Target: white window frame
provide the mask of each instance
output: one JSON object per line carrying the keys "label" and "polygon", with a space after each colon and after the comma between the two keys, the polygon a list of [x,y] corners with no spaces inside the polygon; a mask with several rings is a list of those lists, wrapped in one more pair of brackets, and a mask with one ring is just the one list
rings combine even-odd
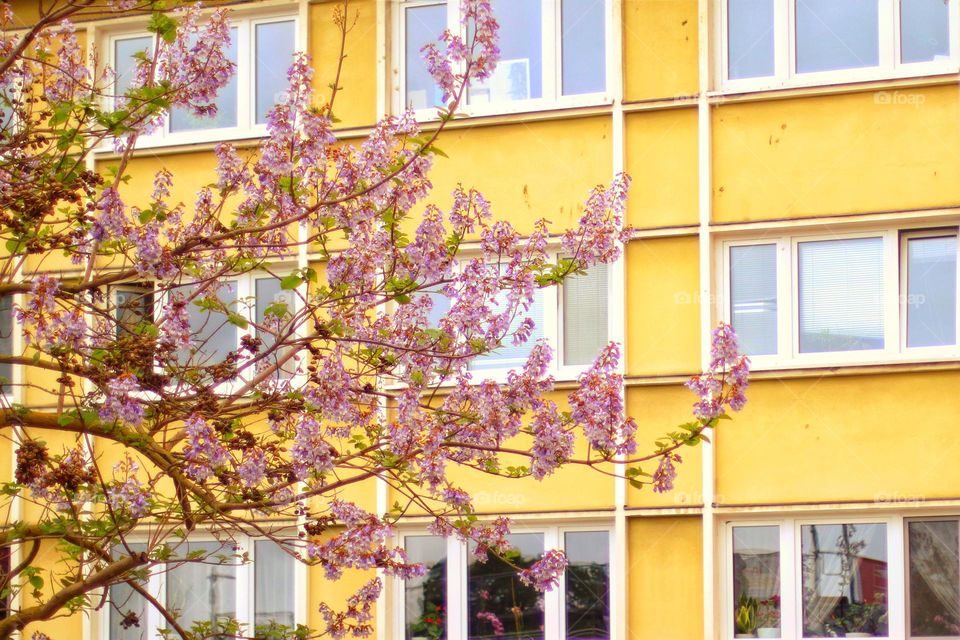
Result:
{"label": "white window frame", "polygon": [[[456,536],[449,536],[446,540],[447,573],[446,580],[446,632],[444,637],[448,640],[465,640],[468,635],[468,586],[467,581],[469,561],[468,545]],[[544,538],[544,550],[564,548],[565,534],[569,532],[604,532],[608,533],[609,565],[609,578],[612,584],[614,577],[614,568],[617,564],[614,526],[609,521],[556,524],[516,523],[511,528],[511,534],[541,534]],[[561,578],[559,586],[543,594],[544,602],[544,640],[560,640],[566,637],[566,580]],[[406,630],[405,607],[405,585],[402,579],[394,578],[393,618],[394,630],[393,637],[403,638]],[[398,534],[398,545],[404,549],[407,537],[433,536],[422,528],[403,527]],[[615,633],[615,622],[622,613],[617,610],[618,598],[614,597],[611,585],[609,602],[611,634]]]}
{"label": "white window frame", "polygon": [[879,64],[875,67],[868,67],[805,73],[796,72],[796,0],[774,0],[774,75],[765,77],[736,79],[729,78],[728,69],[729,45],[728,0],[715,0],[719,5],[719,18],[716,25],[717,57],[714,69],[721,93],[735,93],[906,78],[911,77],[956,74],[960,69],[960,0],[949,0],[950,32],[950,54],[948,60],[910,63],[901,63],[900,0],[879,0],[878,28]]}
{"label": "white window frame", "polygon": [[[776,244],[777,248],[777,328],[778,353],[770,355],[751,355],[752,369],[769,370],[788,368],[805,368],[842,365],[850,366],[912,362],[933,362],[960,358],[960,292],[957,296],[957,344],[927,347],[906,347],[906,306],[908,302],[906,287],[907,264],[904,249],[907,239],[931,235],[935,237],[960,233],[956,220],[918,225],[892,227],[888,226],[834,233],[785,229],[780,233],[770,232],[768,236],[721,240],[717,266],[719,270],[717,317],[726,322],[731,323],[730,248],[740,246]],[[801,353],[799,349],[799,292],[798,281],[799,259],[797,247],[800,242],[862,238],[880,236],[883,240],[883,301],[884,345],[883,349]]]}
{"label": "white window frame", "polygon": [[[230,28],[237,28],[237,67],[235,73],[237,85],[237,126],[171,132],[169,113],[164,116],[162,126],[156,131],[148,135],[141,135],[137,141],[137,149],[177,145],[184,145],[263,137],[267,135],[266,123],[256,123],[256,80],[255,76],[256,58],[255,34],[257,25],[281,22],[293,22],[295,42],[294,51],[305,51],[305,45],[300,24],[301,18],[295,6],[287,8],[283,7],[254,13],[239,11],[232,12],[228,22]],[[115,69],[115,43],[120,40],[151,36],[155,42],[156,35],[144,30],[141,24],[134,28],[108,30],[102,40],[108,65]],[[110,144],[106,144],[96,151],[112,151]]]}
{"label": "white window frame", "polygon": [[[235,541],[239,548],[235,553],[240,556],[247,554],[248,561],[244,562],[237,559],[235,564],[226,562],[223,566],[236,566],[236,620],[249,630],[253,630],[255,611],[255,552],[256,542],[269,539],[252,535],[239,535],[224,543],[228,545]],[[306,565],[294,559],[294,624],[307,624],[307,610],[306,605],[308,578]],[[146,602],[147,619],[142,621],[140,628],[145,630],[147,639],[155,638],[157,628],[167,628],[166,620],[150,603]],[[146,589],[162,604],[166,604],[166,571],[158,569],[150,574]],[[96,627],[92,636],[100,640],[113,640],[110,635],[110,617],[112,608],[109,604],[98,610],[94,623]],[[186,552],[186,543],[223,542],[207,532],[195,531],[181,545],[178,552],[182,557]],[[142,544],[148,541],[146,535],[131,534],[126,541],[132,544]],[[173,546],[181,541],[169,541]]]}
{"label": "white window frame", "polygon": [[[24,365],[11,363],[10,368],[10,379],[0,392],[0,398],[5,406],[22,403],[23,393],[23,386],[25,379]],[[25,348],[21,323],[16,320],[15,310],[17,306],[22,306],[25,294],[10,294],[11,310],[11,356],[22,355]]]}
{"label": "white window frame", "polygon": [[[249,323],[245,330],[235,325],[237,336],[236,349],[240,349],[244,335],[254,336],[256,332],[254,325],[256,318],[256,281],[260,279],[283,279],[282,272],[286,270],[292,271],[296,270],[296,264],[285,261],[269,265],[270,269],[275,275],[265,270],[257,270],[242,274],[223,278],[223,282],[232,282],[236,284],[236,312]],[[216,387],[219,392],[230,393],[249,381],[252,371],[248,371],[233,381],[222,383]],[[163,312],[163,307],[168,299],[169,291],[154,295],[154,319],[159,320]],[[302,307],[303,303],[299,296],[300,288],[288,290],[292,297],[293,304],[289,311],[291,315],[296,315]],[[289,379],[294,386],[305,381],[304,374],[302,373]],[[226,315],[212,311],[216,318],[226,320]],[[184,282],[178,286],[188,287],[192,286],[191,282]],[[194,304],[192,299],[187,305]]]}
{"label": "white window frame", "polygon": [[905,520],[902,515],[880,516],[853,513],[841,516],[829,517],[758,518],[730,520],[724,523],[721,545],[722,561],[720,565],[721,578],[720,619],[722,640],[733,640],[735,635],[734,618],[733,567],[733,528],[738,527],[763,526],[779,526],[780,539],[780,582],[781,640],[806,640],[802,633],[803,620],[801,527],[807,525],[852,524],[881,524],[886,525],[888,636],[875,636],[876,640],[893,640],[905,638],[906,620],[906,559]]}
{"label": "white window frame", "polygon": [[[557,380],[566,381],[576,380],[580,375],[589,369],[593,362],[581,365],[569,365],[564,362],[564,341],[563,324],[564,320],[563,297],[564,284],[539,289],[544,297],[543,334],[553,351],[553,357],[547,373]],[[613,315],[609,311],[613,306],[614,295],[623,296],[614,290],[614,280],[611,276],[611,265],[607,265],[607,310],[606,314],[607,330],[607,344],[614,339],[616,329]],[[468,369],[476,380],[491,379],[500,382],[506,381],[509,373],[523,366],[476,369]],[[565,255],[560,250],[548,250],[547,260],[555,262]],[[464,255],[454,268],[455,273],[459,273],[462,263],[477,257],[465,251]],[[532,340],[525,343],[532,346]]]}
{"label": "white window frame", "polygon": [[[541,0],[542,6],[541,21],[542,97],[523,100],[470,104],[467,95],[461,107],[462,114],[469,116],[483,116],[518,113],[551,109],[604,105],[613,103],[612,80],[617,72],[616,63],[620,52],[611,50],[611,35],[618,26],[614,13],[612,0],[604,0],[605,58],[604,62],[606,83],[604,91],[566,96],[562,94],[562,24],[560,12],[561,0]],[[460,0],[398,0],[393,21],[393,46],[391,52],[396,82],[392,92],[393,112],[397,114],[406,111],[406,12],[407,8],[447,4],[447,28],[453,33],[462,33],[458,8]],[[422,121],[438,119],[437,107],[415,109],[415,117]]]}

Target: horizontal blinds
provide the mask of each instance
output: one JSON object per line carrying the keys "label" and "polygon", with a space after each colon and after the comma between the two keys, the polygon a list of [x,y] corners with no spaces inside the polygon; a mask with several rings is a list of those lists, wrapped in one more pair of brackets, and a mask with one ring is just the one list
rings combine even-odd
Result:
{"label": "horizontal blinds", "polygon": [[[475,370],[508,369],[522,367],[536,342],[544,336],[544,289],[536,289],[533,303],[526,313],[518,312],[513,321],[502,345],[491,353],[478,357],[471,361],[468,369]],[[532,318],[535,327],[528,340],[521,345],[512,345],[512,334],[526,317]],[[497,296],[494,309],[499,312],[505,308],[506,291],[501,291]]]}
{"label": "horizontal blinds", "polygon": [[883,239],[878,237],[799,242],[799,300],[800,352],[821,352],[881,349],[884,345],[883,301]]}
{"label": "horizontal blinds", "polygon": [[564,282],[562,290],[563,304],[563,357],[565,365],[583,365],[591,363],[608,341],[608,322],[607,311],[608,305],[607,264],[596,264],[585,274],[568,277]]}
{"label": "horizontal blinds", "polygon": [[730,249],[730,308],[731,323],[738,336],[741,348],[747,355],[777,354],[777,250],[776,243],[762,245],[736,246]]}

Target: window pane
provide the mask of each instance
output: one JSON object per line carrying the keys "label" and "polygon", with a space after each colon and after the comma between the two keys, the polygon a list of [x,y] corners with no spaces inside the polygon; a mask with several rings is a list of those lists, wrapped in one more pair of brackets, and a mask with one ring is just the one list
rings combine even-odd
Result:
{"label": "window pane", "polygon": [[425,575],[407,579],[404,583],[405,639],[410,640],[417,638],[445,638],[446,605],[446,540],[436,536],[411,536],[405,538],[405,549],[410,562],[424,565],[426,569]]}
{"label": "window pane", "polygon": [[880,349],[884,347],[883,298],[883,239],[876,237],[799,243],[799,296],[800,352],[823,352]]}
{"label": "window pane", "polygon": [[[503,344],[491,353],[475,358],[469,364],[469,370],[483,370],[517,368],[522,367],[536,342],[544,336],[544,292],[541,288],[535,292],[534,302],[526,314],[518,313],[511,325]],[[511,335],[520,325],[526,316],[532,317],[535,327],[527,341],[519,345],[513,345]],[[495,303],[497,310],[502,309],[505,302],[506,294],[501,291],[497,296]]]}
{"label": "window pane", "polygon": [[730,248],[730,314],[732,325],[736,332],[742,349],[748,355],[776,354],[778,349],[777,322],[777,247],[774,243],[764,245],[736,246]]}
{"label": "window pane", "polygon": [[[239,344],[238,326],[228,322],[226,314],[220,311],[206,310],[197,305],[196,298],[187,304],[193,344],[197,351],[197,355],[193,357],[193,362],[199,364],[212,364],[223,361],[230,352],[236,350]],[[220,288],[218,299],[232,311],[237,311],[237,289],[236,282],[230,281]],[[194,289],[193,285],[178,288],[182,295],[189,298]],[[178,359],[182,365],[190,358],[189,352],[181,352]]]}
{"label": "window pane", "polygon": [[901,61],[905,63],[922,62],[948,58],[950,54],[949,29],[949,3],[944,0],[901,0]]}
{"label": "window pane", "polygon": [[442,93],[430,75],[420,51],[425,44],[436,41],[446,27],[447,13],[445,4],[425,6],[405,8],[405,78],[406,104],[408,108],[420,109],[443,105]]}
{"label": "window pane", "polygon": [[608,343],[607,290],[607,264],[597,264],[590,268],[586,274],[567,277],[562,285],[564,341],[564,365],[583,365],[590,364]]}
{"label": "window pane", "polygon": [[152,57],[153,51],[153,40],[151,36],[143,36],[131,38],[118,39],[114,41],[114,52],[115,92],[117,96],[122,96],[130,87],[133,81],[137,62],[133,55],[140,52],[148,52]]}
{"label": "window pane", "polygon": [[774,0],[728,0],[728,78],[735,79],[761,77],[775,75],[774,34]]}
{"label": "window pane", "polygon": [[[229,127],[234,127],[238,126],[237,113],[238,104],[237,81],[238,68],[233,74],[228,82],[219,92],[216,99],[217,111],[216,116],[206,117],[199,117],[192,114],[189,109],[181,107],[173,107],[170,112],[170,132],[202,130]],[[237,28],[230,28],[230,42],[226,50],[227,58],[236,64],[238,60],[237,49]]]}
{"label": "window pane", "polygon": [[[13,309],[12,305],[13,297],[9,295],[4,295],[0,297],[0,354],[11,356],[13,355],[13,331],[14,327],[13,318]],[[0,383],[0,387],[5,392],[9,391],[6,383],[12,382],[13,372],[13,365],[9,363],[0,363],[0,376],[3,380]]]}
{"label": "window pane", "polygon": [[492,4],[495,16],[500,26],[499,36],[500,60],[493,75],[483,82],[476,82],[469,90],[469,100],[471,104],[512,101],[538,98],[542,97],[542,0],[493,0]]}
{"label": "window pane", "polygon": [[543,534],[511,534],[507,539],[516,550],[508,557],[514,567],[488,552],[486,561],[481,563],[473,558],[473,543],[470,549],[468,572],[468,640],[485,640],[489,638],[499,638],[519,640],[542,640],[544,636],[543,596],[533,588],[522,583],[517,576],[518,569],[527,568],[542,557],[544,550]]}
{"label": "window pane", "polygon": [[[754,613],[753,621],[757,628],[766,630],[764,637],[780,637],[780,551],[778,526],[746,526],[733,528],[733,581],[734,633],[752,633],[751,629],[741,629],[737,622],[739,613],[744,607]],[[744,622],[743,627],[750,626]]]}
{"label": "window pane", "polygon": [[[109,590],[109,640],[144,640],[155,635],[148,628],[147,611],[147,601],[126,583],[111,586]],[[139,543],[127,544],[134,553],[140,553],[146,550],[146,545]],[[126,554],[126,548],[119,547],[114,549],[113,555],[116,559]]]}
{"label": "window pane", "polygon": [[910,631],[912,636],[937,637],[955,637],[960,634],[960,583],[958,551],[960,544],[957,521],[908,522]]}
{"label": "window pane", "polygon": [[[280,278],[256,278],[255,285],[256,324],[270,328],[272,332],[278,331],[277,314],[281,312],[279,330],[282,331],[285,324],[284,319],[294,311],[294,292],[290,290],[282,290]],[[273,333],[262,331],[257,333],[263,342],[263,348],[268,348],[274,344],[275,340]],[[269,308],[271,312],[271,317],[268,321],[266,313]],[[282,311],[280,304],[286,306],[286,311]]]}
{"label": "window pane", "polygon": [[117,331],[118,337],[122,333],[137,333],[140,327],[145,323],[151,323],[153,319],[153,293],[151,289],[145,288],[124,288],[115,290],[115,296]]}
{"label": "window pane", "polygon": [[887,565],[886,524],[825,524],[821,525],[805,525],[801,527],[803,619],[805,637],[841,637],[850,633],[863,633],[879,636],[887,636]]}
{"label": "window pane", "polygon": [[912,238],[907,241],[908,278],[907,289],[907,347],[956,345],[957,266],[957,236],[933,238]]}
{"label": "window pane", "polygon": [[255,49],[256,55],[255,76],[256,124],[265,123],[268,111],[281,99],[283,94],[288,88],[287,72],[293,61],[295,38],[295,22],[291,20],[287,21],[258,24],[255,28]]}
{"label": "window pane", "polygon": [[566,637],[598,640],[610,638],[609,571],[609,534],[605,531],[593,532],[568,532],[564,534],[564,549],[569,563],[564,575],[566,594]]}
{"label": "window pane", "polygon": [[877,66],[879,62],[879,41],[878,0],[797,0],[796,10],[797,30],[797,72],[802,73]]}
{"label": "window pane", "polygon": [[206,560],[176,564],[166,573],[166,606],[179,614],[178,622],[188,629],[196,622],[207,622],[214,623],[235,618],[237,614],[236,603],[236,577],[237,567],[235,563],[218,564],[217,554],[228,556],[232,554],[228,547],[216,542],[191,542],[175,550],[179,558],[186,557],[188,553],[199,550],[207,552]]}
{"label": "window pane", "polygon": [[269,629],[271,625],[281,625],[291,628],[295,627],[295,596],[294,592],[296,560],[272,540],[257,540],[255,544],[254,567],[255,625],[257,629],[257,636],[262,636],[264,631]]}
{"label": "window pane", "polygon": [[604,0],[563,0],[561,8],[562,48],[562,93],[568,95],[601,92],[605,90],[605,31]]}

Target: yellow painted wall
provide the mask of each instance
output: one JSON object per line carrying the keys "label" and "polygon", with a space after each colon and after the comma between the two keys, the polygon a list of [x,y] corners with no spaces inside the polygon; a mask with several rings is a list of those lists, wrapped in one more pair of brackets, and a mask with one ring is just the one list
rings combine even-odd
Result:
{"label": "yellow painted wall", "polygon": [[956,393],[960,372],[927,372],[844,377],[820,376],[791,380],[753,381],[748,391],[748,405],[732,422],[725,422],[716,437],[717,467],[717,501],[723,504],[857,500],[896,500],[900,498],[960,498],[960,441],[950,435],[960,422],[960,396]]}
{"label": "yellow painted wall", "polygon": [[714,110],[714,219],[721,222],[960,205],[960,156],[956,151],[960,144],[959,95],[955,86],[946,86],[721,105]]}
{"label": "yellow painted wall", "polygon": [[698,33],[696,0],[623,0],[624,89],[625,99],[631,101],[694,95],[698,89]]}
{"label": "yellow painted wall", "polygon": [[608,184],[613,174],[610,118],[603,117],[559,121],[521,123],[487,127],[459,128],[443,132],[438,145],[450,158],[437,158],[430,176],[435,188],[429,200],[445,209],[451,201],[449,195],[458,183],[479,189],[491,203],[494,218],[508,220],[523,231],[529,231],[534,221],[541,218],[551,220],[559,230],[575,225],[590,190],[598,184]]}
{"label": "yellow painted wall", "polygon": [[626,118],[626,172],[633,177],[628,204],[627,222],[638,229],[698,223],[698,182],[697,109],[678,109],[673,110],[643,112],[630,114]]}
{"label": "yellow painted wall", "polygon": [[675,373],[689,373],[699,370],[699,303],[698,240],[694,237],[633,240],[626,250],[626,316],[627,338],[627,373],[634,375],[657,375]]}
{"label": "yellow painted wall", "polygon": [[[377,66],[376,55],[376,4],[374,0],[350,0],[347,16],[348,33],[344,49],[345,56],[338,85],[340,89],[334,103],[334,115],[341,121],[335,126],[344,128],[371,124],[376,120]],[[329,103],[330,87],[334,82],[341,48],[341,35],[338,28],[334,23],[334,12],[342,6],[342,2],[315,3],[310,9],[310,27],[311,31],[310,52],[315,70],[314,83],[317,105]]]}
{"label": "yellow painted wall", "polygon": [[702,554],[701,523],[698,517],[657,517],[653,518],[631,518],[628,522],[628,564],[626,570],[628,585],[627,637],[633,640],[689,640],[703,637],[702,614]]}
{"label": "yellow painted wall", "polygon": [[[692,420],[692,406],[695,396],[684,387],[677,385],[670,386],[628,387],[626,394],[627,404],[627,414],[635,418],[638,425],[638,455],[646,455],[655,449],[654,441],[667,432],[676,431],[677,426]],[[702,447],[681,447],[677,452],[684,460],[677,468],[678,472],[673,492],[655,493],[649,485],[639,490],[628,486],[627,505],[631,507],[686,507],[702,505]],[[654,461],[642,464],[641,468],[648,473],[653,473],[658,463]]]}

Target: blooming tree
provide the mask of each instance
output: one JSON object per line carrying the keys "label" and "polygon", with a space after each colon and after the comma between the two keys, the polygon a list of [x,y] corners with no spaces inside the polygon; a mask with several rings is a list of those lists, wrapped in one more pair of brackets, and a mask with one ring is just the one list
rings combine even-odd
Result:
{"label": "blooming tree", "polygon": [[[670,490],[682,447],[697,444],[728,410],[742,407],[748,365],[729,326],[715,331],[712,367],[689,384],[699,397],[692,420],[639,453],[634,420],[625,417],[618,345],[606,346],[569,396],[569,410],[549,399],[551,348],[537,341],[524,365],[499,382],[476,378],[469,362],[503,345],[528,342],[535,328],[528,315],[536,291],[597,264],[617,261],[628,234],[621,223],[630,179],[621,175],[588,194],[578,228],[557,231],[541,220],[528,235],[491,216],[490,205],[475,189],[458,188],[447,211],[426,203],[437,138],[457,113],[469,82],[489,77],[498,59],[496,20],[485,0],[463,0],[463,30],[423,49],[427,64],[445,98],[436,129],[423,132],[411,113],[385,117],[360,144],[339,144],[333,129],[333,97],[314,94],[309,59],[300,53],[290,63],[288,91],[269,113],[266,136],[255,151],[218,144],[214,180],[186,204],[171,198],[174,175],[161,168],[146,195],[126,186],[139,139],[160,127],[173,108],[201,117],[216,114],[216,96],[234,71],[224,52],[230,33],[225,11],[175,10],[153,0],[55,1],[31,28],[13,31],[14,15],[4,2],[0,43],[0,234],[6,247],[0,265],[0,290],[23,334],[0,362],[24,372],[4,382],[0,431],[16,448],[15,482],[2,483],[2,546],[13,560],[0,586],[11,607],[0,623],[0,639],[35,622],[85,608],[123,606],[104,599],[106,588],[123,583],[161,611],[170,632],[186,637],[255,635],[229,619],[188,628],[144,587],[144,578],[183,562],[213,561],[180,545],[193,529],[203,529],[224,542],[254,531],[336,580],[347,569],[380,569],[381,575],[407,577],[424,572],[393,544],[393,524],[412,507],[433,516],[432,532],[473,540],[478,557],[508,551],[509,520],[477,518],[468,490],[450,479],[449,469],[464,466],[492,475],[543,479],[563,465],[611,466],[635,485]],[[72,24],[87,13],[147,11],[155,45],[140,56],[123,92],[95,50],[84,51]],[[318,602],[325,628],[272,628],[272,637],[369,635],[372,607],[383,587],[377,577],[349,599],[345,608]],[[258,316],[230,283],[254,271],[274,275],[283,293]],[[377,480],[402,497],[389,513],[372,513],[342,498],[345,487]],[[519,577],[540,590],[555,584],[566,563],[562,553],[551,551]],[[112,144],[117,156],[110,169],[94,170],[91,152]],[[220,330],[241,336],[225,353],[210,347]],[[124,283],[142,284],[140,299],[119,299],[115,288]],[[39,568],[40,552],[56,554],[57,568]],[[305,255],[317,257],[294,268],[276,266]],[[134,611],[120,611],[127,626],[142,624]],[[550,260],[549,243],[560,243],[564,259]],[[129,543],[133,532],[146,534],[146,547]],[[450,301],[442,315],[432,308],[440,297]],[[338,27],[348,30],[347,13],[339,12]],[[466,241],[477,245],[468,256],[459,251]],[[27,404],[28,392],[45,401]],[[578,440],[588,453],[575,455]]]}

